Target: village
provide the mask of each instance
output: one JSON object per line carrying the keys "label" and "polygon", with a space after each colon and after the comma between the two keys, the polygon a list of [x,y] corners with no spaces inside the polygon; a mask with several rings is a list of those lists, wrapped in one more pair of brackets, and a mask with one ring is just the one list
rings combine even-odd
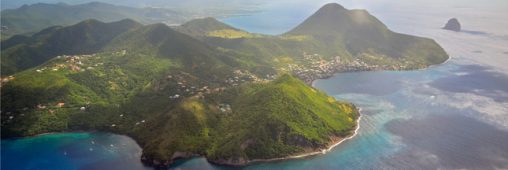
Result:
{"label": "village", "polygon": [[[197,98],[204,99],[207,94],[209,94],[221,92],[229,88],[238,86],[244,83],[251,82],[257,83],[262,82],[268,82],[276,78],[276,74],[268,74],[261,77],[246,70],[238,70],[240,69],[232,71],[231,75],[215,83],[198,81],[200,79],[197,79],[190,74],[182,71],[173,71],[164,76],[166,77],[154,85],[154,90],[166,93],[169,101],[177,102],[185,98]],[[55,56],[54,61],[47,65],[33,70],[35,74],[42,74],[46,72],[52,72],[75,73],[83,72],[89,70],[93,70],[104,65],[103,61],[101,58],[102,54],[86,54],[82,55],[63,55]],[[75,109],[80,112],[86,112],[90,103],[89,101],[85,105],[79,106],[70,104],[65,101],[55,101],[57,102],[45,103],[40,103],[34,106],[35,109],[50,114],[55,114],[58,109]],[[216,107],[220,112],[227,113],[231,113],[232,111],[230,104],[224,103],[218,103]],[[6,77],[1,77],[1,84],[3,85],[8,82],[14,80],[15,76],[11,75]],[[125,50],[121,50],[106,55],[119,56],[124,56],[128,52]],[[9,115],[7,120],[6,120],[1,123],[8,123],[15,119],[14,114],[8,113],[3,113]],[[144,120],[139,120],[134,125],[136,126],[146,122]],[[119,116],[120,119],[125,116],[121,113]],[[111,124],[111,127],[116,127],[118,124]],[[20,114],[17,116],[24,116],[24,114]],[[27,110],[30,108],[25,108],[22,110]]]}
{"label": "village", "polygon": [[6,83],[15,79],[15,76],[11,75],[10,76],[2,77],[0,83],[0,87],[4,85]]}
{"label": "village", "polygon": [[[43,68],[36,69],[36,72],[41,73],[45,72],[46,71],[63,71],[80,72],[88,70],[92,70],[96,68],[97,67],[104,65],[104,63],[102,62],[96,62],[101,60],[100,55],[96,54],[85,54],[83,55],[62,55],[56,56],[57,61],[58,60],[63,60],[66,62],[62,63],[58,63],[51,66],[41,67]],[[125,50],[121,50],[123,51],[112,52],[111,55],[117,56],[121,56],[126,55],[127,51]]]}
{"label": "village", "polygon": [[[89,54],[85,55],[63,55],[55,56],[56,60],[62,60],[66,61],[64,63],[58,62],[50,66],[46,66],[35,69],[36,73],[42,73],[48,71],[54,71],[52,72],[61,71],[65,71],[80,72],[93,69],[96,67],[103,65],[104,63],[87,64],[89,60],[94,59],[99,59],[101,58],[96,55],[98,54]],[[0,87],[2,86],[6,83],[15,79],[15,75],[9,75],[11,76],[2,77],[0,83]]]}
{"label": "village", "polygon": [[348,61],[342,60],[340,56],[336,56],[332,59],[326,60],[318,54],[311,54],[303,53],[303,60],[299,62],[303,64],[288,64],[287,67],[282,68],[283,71],[289,72],[296,76],[305,82],[305,83],[310,85],[314,80],[319,79],[328,78],[332,76],[336,73],[343,72],[368,71],[383,70],[404,70],[408,67],[404,65],[385,65],[369,64],[357,58],[352,61]]}
{"label": "village", "polygon": [[[206,95],[214,93],[219,93],[226,90],[226,89],[238,86],[244,83],[257,83],[268,82],[276,78],[276,74],[267,74],[262,78],[252,73],[247,70],[234,70],[232,76],[226,78],[221,82],[215,83],[203,82],[199,82],[195,81],[190,74],[183,72],[178,72],[167,75],[165,80],[160,82],[153,87],[157,90],[162,91],[167,90],[169,100],[174,101],[178,101],[185,98],[195,98],[204,99]],[[216,106],[219,111],[226,113],[231,113],[232,111],[230,104],[224,103],[220,103]]]}

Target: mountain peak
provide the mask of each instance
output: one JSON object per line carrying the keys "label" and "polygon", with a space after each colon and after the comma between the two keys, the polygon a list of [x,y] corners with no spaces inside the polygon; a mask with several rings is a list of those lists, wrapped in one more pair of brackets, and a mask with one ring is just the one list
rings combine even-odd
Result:
{"label": "mountain peak", "polygon": [[221,30],[225,30],[225,29],[229,30],[242,31],[238,29],[223,23],[214,18],[210,17],[206,17],[206,18],[195,19],[187,22],[176,28],[177,31],[184,33],[188,35],[197,36],[206,36],[209,32],[214,31]]}
{"label": "mountain peak", "polygon": [[335,15],[339,14],[343,15],[348,12],[348,10],[339,4],[335,3],[328,3],[323,6],[318,10],[316,11],[314,15]]}
{"label": "mountain peak", "polygon": [[140,23],[132,19],[128,18],[124,19],[121,20],[115,22],[117,23],[121,23],[132,24],[140,24]]}
{"label": "mountain peak", "polygon": [[335,35],[344,34],[351,30],[362,29],[375,29],[384,30],[387,28],[381,22],[364,10],[349,10],[340,5],[336,3],[330,3],[325,5],[308,18],[302,23],[286,34],[320,35]]}
{"label": "mountain peak", "polygon": [[319,9],[321,10],[344,10],[345,8],[341,5],[337,3],[330,3],[326,4]]}
{"label": "mountain peak", "polygon": [[[99,51],[114,38],[123,33],[137,28],[143,25],[131,20],[123,20],[109,23],[105,23],[94,19],[89,19],[73,25],[64,27],[60,26],[49,27],[29,37],[14,37],[5,41],[10,43],[4,44],[2,41],[2,50],[12,46],[16,41],[23,46],[19,51],[38,51],[33,53],[26,53],[18,55],[5,55],[2,51],[2,74],[10,74],[24,70],[41,64],[58,55],[66,54],[67,55],[74,55],[95,53]],[[34,45],[32,44],[43,42],[42,45]]]}
{"label": "mountain peak", "polygon": [[221,22],[216,19],[212,17],[207,17],[205,18],[201,18],[192,20],[183,24],[182,23],[182,27],[203,27],[209,29],[235,29],[236,31],[236,28],[234,28]]}
{"label": "mountain peak", "polygon": [[96,19],[90,18],[92,19],[87,19],[80,22],[80,23],[87,24],[103,24],[105,23]]}
{"label": "mountain peak", "polygon": [[150,28],[157,29],[169,29],[169,26],[165,25],[167,24],[159,23],[153,23],[155,24],[146,25]]}
{"label": "mountain peak", "polygon": [[124,19],[117,21],[107,23],[100,21],[96,19],[86,19],[88,20],[84,20],[70,27],[87,27],[95,29],[95,28],[100,27],[106,26],[115,27],[120,27],[129,28],[127,29],[138,27],[143,25],[134,20],[130,19]]}
{"label": "mountain peak", "polygon": [[144,37],[152,44],[157,44],[168,39],[168,37],[169,37],[174,34],[174,30],[170,28],[166,25],[161,23],[155,23],[157,24],[152,24],[148,25],[144,28],[143,29],[144,31],[142,37]]}

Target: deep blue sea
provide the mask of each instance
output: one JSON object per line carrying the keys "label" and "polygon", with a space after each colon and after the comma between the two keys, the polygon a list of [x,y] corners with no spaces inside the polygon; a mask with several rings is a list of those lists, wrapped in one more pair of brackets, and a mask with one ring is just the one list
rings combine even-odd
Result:
{"label": "deep blue sea", "polygon": [[[329,79],[316,81],[313,86],[340,100],[349,101],[362,108],[362,118],[358,135],[340,145],[326,154],[307,158],[251,165],[242,169],[441,169],[508,169],[508,6],[505,1],[493,1],[489,6],[485,4],[468,4],[452,1],[436,1],[432,4],[417,0],[410,3],[395,3],[391,1],[345,0],[341,2],[346,8],[366,8],[394,31],[433,38],[453,57],[446,63],[415,71],[388,71],[340,73]],[[35,169],[151,169],[143,166],[139,160],[141,149],[132,139],[124,136],[105,133],[66,133],[42,135],[35,137],[1,141],[2,170]],[[302,21],[325,2],[303,2],[282,1],[266,5],[265,11],[247,16],[221,19],[225,22],[239,28],[254,32],[273,34],[283,33]],[[211,165],[203,158],[196,158],[179,162],[170,169],[227,169],[229,168]],[[439,29],[451,17],[458,17],[467,31],[458,33]],[[423,10],[427,8],[436,9],[432,11]]]}

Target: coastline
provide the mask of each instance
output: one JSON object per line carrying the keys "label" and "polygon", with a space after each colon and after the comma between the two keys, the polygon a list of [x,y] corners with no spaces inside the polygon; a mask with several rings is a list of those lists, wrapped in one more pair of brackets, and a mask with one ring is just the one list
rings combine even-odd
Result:
{"label": "coastline", "polygon": [[[266,159],[262,159],[249,161],[249,163],[269,162],[274,161],[282,160],[295,159],[303,158],[307,157],[312,156],[323,154],[323,155],[330,151],[345,141],[349,140],[355,137],[358,133],[358,131],[360,127],[360,121],[362,116],[360,112],[358,119],[356,121],[357,125],[355,129],[353,134],[341,139],[337,142],[333,143],[330,145],[329,145],[327,149],[323,149],[322,151],[318,151],[296,155],[280,158]],[[359,108],[358,111],[361,112],[361,108]]]}
{"label": "coastline", "polygon": [[[358,107],[357,108],[359,115],[356,121],[356,126],[353,132],[354,133],[344,137],[332,136],[330,137],[331,141],[327,144],[325,149],[305,151],[291,155],[283,157],[267,159],[262,159],[242,160],[239,162],[225,162],[210,160],[207,159],[208,162],[218,165],[231,166],[245,166],[256,163],[283,161],[293,159],[301,159],[309,157],[327,153],[344,142],[353,138],[357,135],[360,127],[360,122],[363,115],[361,114],[362,108]],[[156,164],[153,159],[141,157],[141,162],[146,165],[156,167],[168,167],[174,160],[159,161],[158,160]],[[92,133],[98,131],[65,131],[61,132],[50,132],[38,134],[31,136],[39,136],[55,134],[59,133],[86,132]],[[406,71],[410,71],[423,70],[445,64],[451,60],[451,57],[447,57],[449,58],[443,62],[438,64],[430,65],[424,68],[411,70],[403,70]],[[206,158],[206,155],[202,155],[189,153],[190,154],[184,154],[183,158],[182,156],[177,159],[186,159],[194,157],[202,157]],[[337,72],[329,76],[320,78],[316,78],[310,83],[311,87],[315,87],[315,82],[320,79],[326,79],[334,76],[340,73],[348,73],[346,72]],[[136,138],[130,135],[116,132],[108,131],[103,131],[103,132],[115,134],[123,135],[127,136],[131,138],[143,149]],[[391,71],[389,70],[379,70],[382,71]]]}
{"label": "coastline", "polygon": [[[2,137],[1,140],[15,140],[25,138],[38,137],[47,135],[51,135],[67,133],[92,133],[101,132],[101,131],[98,131],[94,130],[90,131],[80,130],[76,130],[74,131],[64,131],[46,132],[37,134],[22,136],[14,136]],[[106,131],[102,131],[103,132],[105,133],[109,133],[121,135],[125,135],[123,134],[115,133]]]}
{"label": "coastline", "polygon": [[[330,144],[327,148],[320,151],[316,151],[307,153],[302,153],[295,155],[277,158],[267,159],[259,159],[247,160],[241,163],[223,163],[207,160],[207,161],[217,165],[232,166],[245,166],[256,163],[283,161],[293,159],[300,159],[318,155],[323,154],[323,155],[330,151],[345,141],[349,140],[355,137],[358,133],[360,127],[360,123],[362,116],[361,112],[362,108],[358,107],[359,116],[356,121],[356,127],[353,134],[348,136],[344,138],[339,138],[339,140]],[[445,64],[449,62],[453,58],[448,55],[448,58],[444,61],[440,63],[429,65],[425,67],[416,69],[400,70],[362,70],[365,71],[418,71],[425,70]],[[314,88],[317,80],[330,78],[336,75],[336,74],[352,72],[363,72],[361,71],[349,71],[341,72],[339,71],[323,77],[316,77],[312,79],[310,83],[306,84]]]}
{"label": "coastline", "polygon": [[449,55],[448,58],[448,59],[441,63],[428,66],[429,67],[423,69],[427,69],[433,67],[434,67],[448,63],[452,58],[453,57]]}
{"label": "coastline", "polygon": [[[326,149],[324,149],[320,152],[318,151],[296,155],[285,157],[280,158],[264,159],[258,159],[247,161],[246,165],[247,164],[265,162],[280,161],[292,159],[298,159],[321,154],[325,154],[345,141],[346,141],[355,137],[358,133],[358,131],[360,127],[360,121],[362,116],[361,112],[362,108],[358,108],[359,116],[357,120],[356,121],[357,125],[355,129],[353,134],[344,138],[342,138],[337,142],[336,142],[331,145]],[[406,71],[412,71],[425,70],[430,68],[439,66],[445,64],[451,60],[453,58],[450,56],[448,56],[447,60],[441,63],[430,65],[424,68],[411,70],[403,70]],[[311,87],[315,87],[315,82],[318,80],[323,79],[327,79],[341,73],[348,73],[346,72],[337,72],[330,76],[323,78],[317,78],[311,81],[310,85]],[[391,71],[389,70],[380,70],[383,71]]]}
{"label": "coastline", "polygon": [[[362,108],[358,108],[359,115],[358,119],[356,121],[357,126],[356,127],[353,134],[344,138],[342,138],[337,142],[336,142],[331,145],[326,149],[324,149],[320,152],[318,151],[296,155],[285,157],[280,158],[264,159],[256,159],[248,161],[247,162],[246,164],[265,162],[279,161],[291,159],[298,159],[321,154],[325,154],[330,151],[337,146],[346,141],[355,137],[358,133],[358,131],[360,127],[360,121],[362,116],[361,112]],[[450,56],[448,56],[447,60],[441,63],[430,65],[424,68],[411,70],[403,70],[406,71],[413,71],[424,70],[445,64],[451,60],[453,58]],[[315,87],[315,82],[318,80],[323,79],[327,79],[341,73],[348,73],[346,72],[336,72],[331,76],[323,78],[317,78],[313,80],[310,84],[311,87]],[[391,71],[389,70],[381,70],[384,71]]]}
{"label": "coastline", "polygon": [[442,65],[443,65],[449,62],[452,58],[451,56],[448,56],[447,60],[446,60],[441,63],[429,65],[423,68],[414,69],[404,70],[370,70],[356,71],[348,71],[340,72],[340,71],[333,73],[329,76],[327,76],[320,78],[316,78],[312,80],[309,84],[312,87],[314,87],[317,80],[323,80],[328,79],[335,76],[336,74],[345,73],[362,72],[382,71],[418,71],[425,70],[430,68],[435,67]]}
{"label": "coastline", "polygon": [[[310,156],[323,155],[335,148],[345,141],[349,140],[353,138],[357,135],[360,128],[360,123],[362,116],[361,112],[362,108],[358,108],[359,117],[356,120],[356,126],[353,134],[343,138],[340,138],[340,140],[333,142],[331,142],[326,149],[322,149],[321,151],[316,151],[308,153],[303,153],[295,155],[277,158],[265,159],[258,159],[248,160],[244,163],[232,164],[220,164],[218,165],[237,166],[244,166],[255,163],[272,162],[277,161],[281,161],[293,159],[300,159],[310,157]],[[218,164],[215,162],[211,162],[216,164]]]}
{"label": "coastline", "polygon": [[[356,127],[353,134],[344,138],[341,138],[338,142],[334,142],[331,146],[330,144],[327,149],[323,149],[321,152],[319,151],[290,156],[278,158],[266,159],[256,159],[247,161],[245,164],[239,164],[240,166],[242,165],[246,165],[254,163],[270,162],[277,161],[282,161],[292,159],[298,159],[321,154],[325,154],[345,141],[346,141],[355,137],[358,133],[358,131],[360,127],[360,121],[362,116],[361,112],[362,108],[358,108],[359,115],[358,119],[356,121],[357,126]],[[449,54],[447,59],[441,63],[429,65],[426,67],[418,69],[406,70],[396,70],[399,71],[417,71],[431,69],[429,68],[436,67],[448,63],[452,58]],[[332,76],[327,76],[320,78],[316,78],[311,81],[309,85],[314,88],[315,87],[315,83],[317,80],[330,78],[336,75],[337,74],[351,72],[358,72],[356,71],[347,71],[345,72],[336,72],[331,75]],[[394,70],[377,70],[380,71],[396,71]]]}
{"label": "coastline", "polygon": [[[236,163],[228,162],[226,163],[218,161],[209,160],[207,159],[208,162],[218,165],[231,166],[245,166],[256,163],[283,161],[293,159],[301,159],[309,157],[327,153],[344,142],[353,138],[357,135],[360,127],[360,123],[362,116],[361,112],[362,108],[358,107],[358,111],[359,115],[356,121],[356,126],[353,134],[344,137],[330,136],[331,142],[327,144],[327,148],[316,151],[316,150],[308,152],[301,152],[294,155],[283,157],[267,159],[260,159],[246,160]],[[160,163],[154,163],[152,159],[147,159],[142,157],[140,161],[147,165],[157,167],[166,167],[170,165],[174,160],[161,161]],[[27,137],[33,137],[47,135],[62,133],[70,133],[77,132],[92,133],[98,131],[81,131],[76,131],[50,132],[32,135]],[[354,72],[359,72],[357,71],[347,71],[345,72],[336,72],[329,76],[319,78],[315,78],[311,83],[310,86],[314,88],[316,81],[322,79],[327,79],[341,73]],[[438,64],[430,65],[424,68],[411,70],[400,70],[403,71],[412,71],[423,70],[427,69],[448,63],[452,57],[449,56],[448,59],[443,62]],[[143,148],[135,138],[131,135],[108,131],[103,131],[103,132],[127,136],[133,139],[137,143],[139,147]],[[194,157],[206,157],[206,155],[190,154],[179,159],[186,159]],[[392,70],[378,70],[381,71],[394,71]]]}

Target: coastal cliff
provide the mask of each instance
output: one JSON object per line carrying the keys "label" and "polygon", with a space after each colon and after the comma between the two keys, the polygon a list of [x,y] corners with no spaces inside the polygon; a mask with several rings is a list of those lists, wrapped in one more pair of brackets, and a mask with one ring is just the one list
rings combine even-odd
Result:
{"label": "coastal cliff", "polygon": [[[357,124],[359,113],[355,106],[349,103],[339,102],[319,91],[307,86],[300,80],[288,75],[284,75],[270,83],[241,86],[207,98],[221,100],[220,103],[228,103],[230,106],[216,114],[223,116],[212,125],[204,127],[202,132],[207,131],[208,135],[200,136],[200,140],[208,141],[202,148],[196,151],[186,150],[159,150],[150,148],[167,148],[164,144],[158,143],[143,145],[143,162],[155,166],[171,164],[175,159],[187,158],[195,156],[205,156],[209,162],[222,165],[241,166],[254,162],[287,159],[300,155],[320,153],[336,143],[354,134]],[[206,119],[217,116],[207,111]],[[168,155],[164,153],[173,153]]]}

